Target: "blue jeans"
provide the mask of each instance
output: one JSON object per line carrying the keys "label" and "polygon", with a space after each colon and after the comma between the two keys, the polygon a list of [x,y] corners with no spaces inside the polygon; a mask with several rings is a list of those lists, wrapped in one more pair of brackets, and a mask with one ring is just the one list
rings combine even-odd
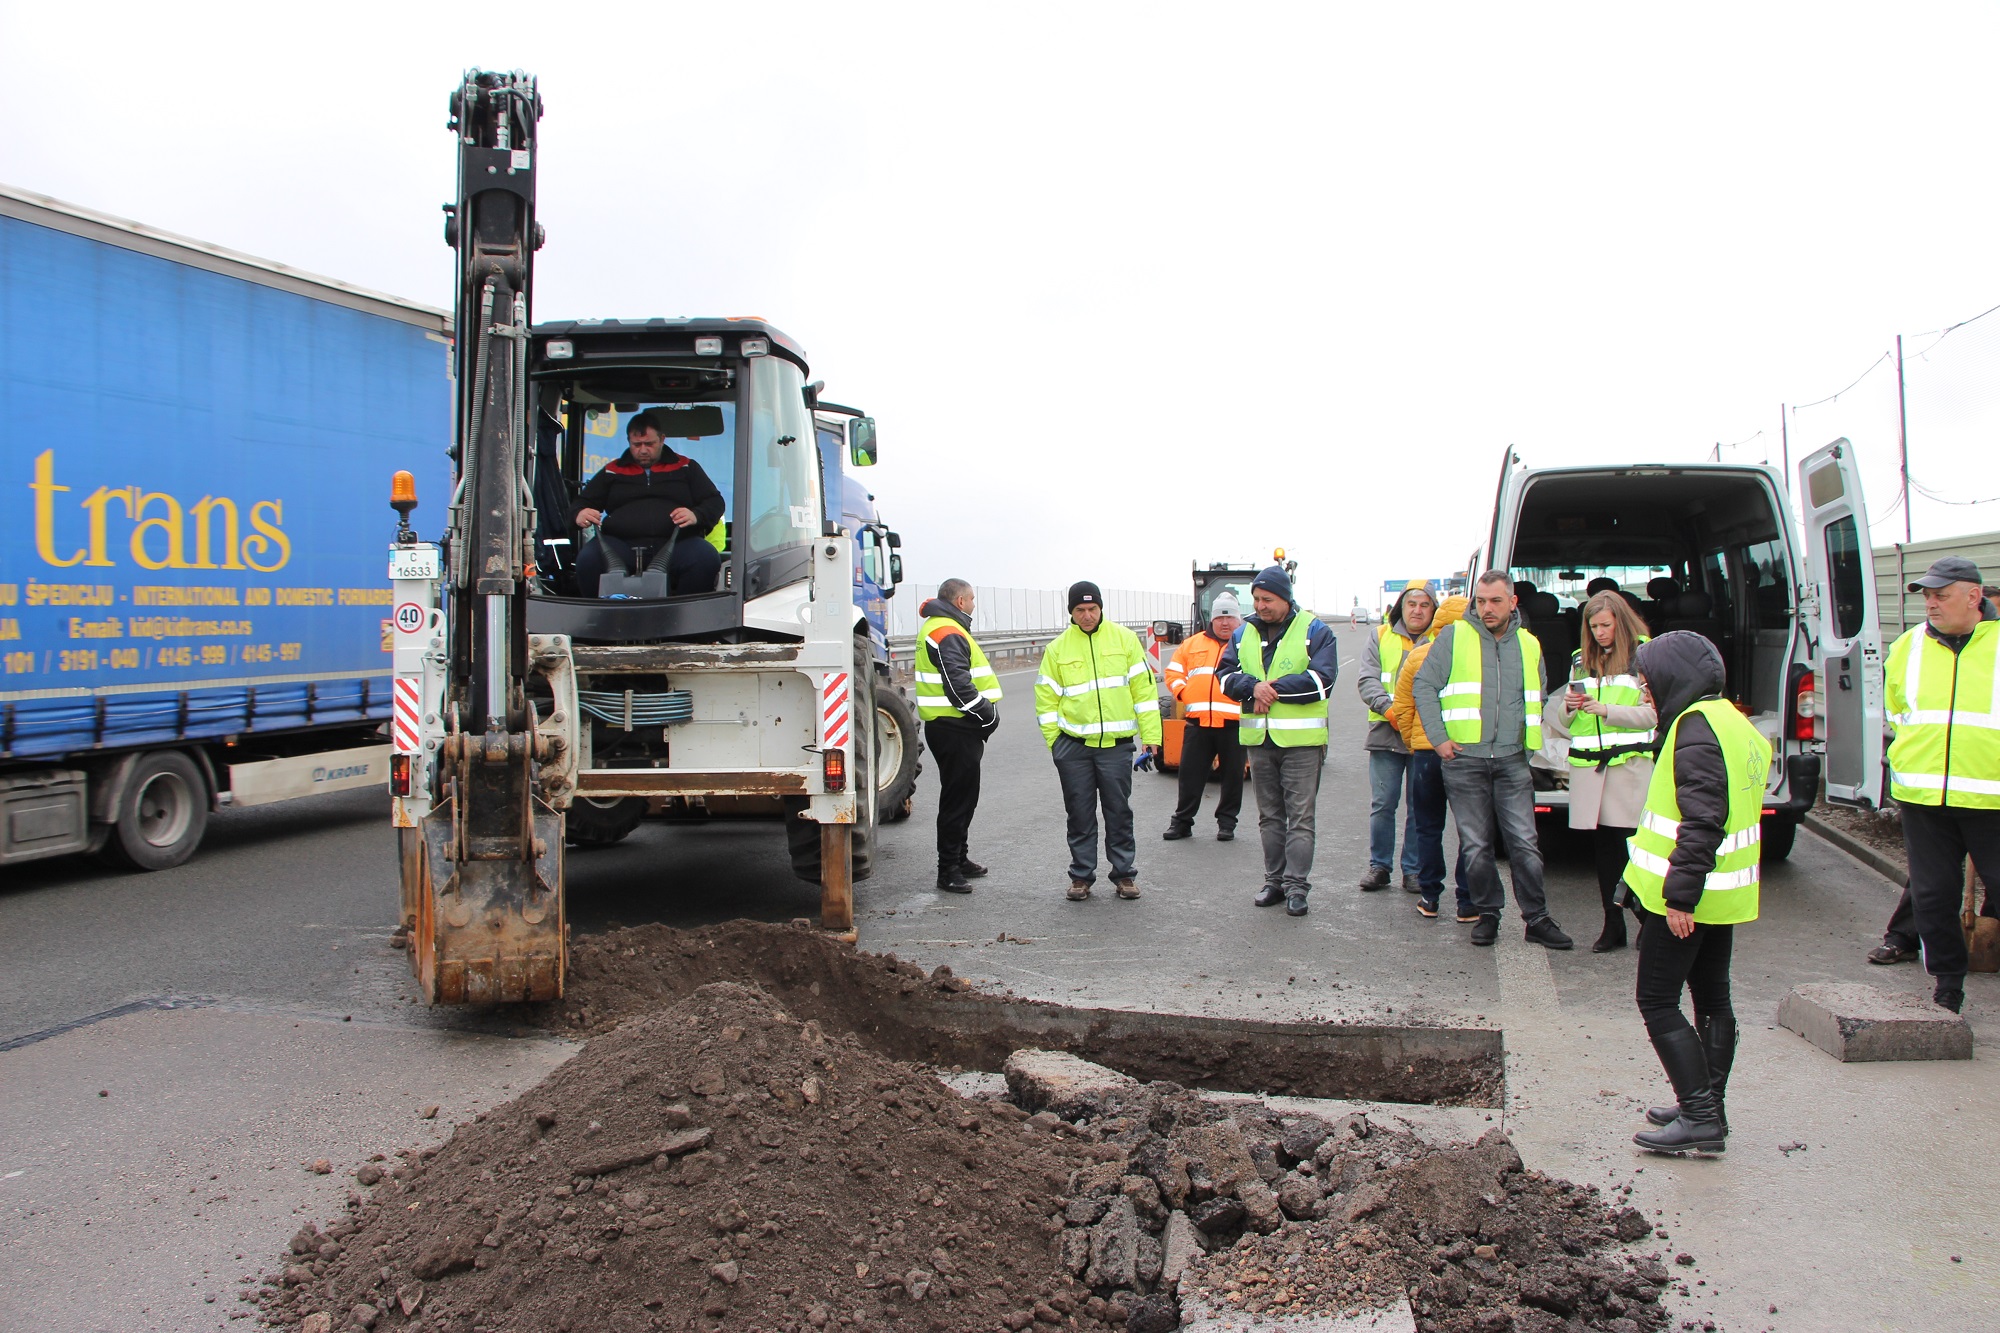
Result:
{"label": "blue jeans", "polygon": [[1499,840],[1505,837],[1515,900],[1525,923],[1532,924],[1547,917],[1542,861],[1535,824],[1533,783],[1527,756],[1519,753],[1499,759],[1463,755],[1440,766],[1459,837],[1465,885],[1481,915],[1500,916],[1504,903],[1503,889],[1494,854]]}
{"label": "blue jeans", "polygon": [[[1409,818],[1410,828],[1405,837],[1405,863],[1414,855],[1420,894],[1427,905],[1435,907],[1442,895],[1445,876],[1442,840],[1448,808],[1440,761],[1432,751],[1416,751],[1408,756]],[[1461,888],[1461,902],[1469,901]]]}
{"label": "blue jeans", "polygon": [[1094,883],[1098,856],[1098,809],[1101,803],[1104,819],[1104,847],[1113,881],[1135,879],[1136,838],[1130,800],[1133,775],[1134,745],[1127,740],[1108,747],[1092,747],[1069,735],[1058,735],[1052,751],[1060,782],[1067,818],[1067,839],[1072,859],[1069,873],[1072,880]]}
{"label": "blue jeans", "polygon": [[[1372,749],[1368,752],[1371,795],[1370,826],[1370,866],[1388,870],[1395,865],[1396,817],[1412,754]],[[1406,813],[1401,871],[1406,875],[1419,873],[1418,856],[1412,841],[1415,834],[1415,812],[1413,808]]]}

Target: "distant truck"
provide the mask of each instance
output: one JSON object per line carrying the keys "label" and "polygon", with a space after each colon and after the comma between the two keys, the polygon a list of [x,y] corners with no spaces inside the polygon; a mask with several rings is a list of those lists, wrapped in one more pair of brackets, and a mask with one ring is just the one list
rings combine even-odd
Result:
{"label": "distant truck", "polygon": [[450,423],[449,316],[435,310],[0,186],[0,469],[0,551],[0,865],[88,850],[139,870],[173,867],[195,852],[212,810],[385,784],[389,757],[391,603],[376,546],[363,538],[379,527],[381,477],[412,459],[433,460],[423,481],[442,491]]}

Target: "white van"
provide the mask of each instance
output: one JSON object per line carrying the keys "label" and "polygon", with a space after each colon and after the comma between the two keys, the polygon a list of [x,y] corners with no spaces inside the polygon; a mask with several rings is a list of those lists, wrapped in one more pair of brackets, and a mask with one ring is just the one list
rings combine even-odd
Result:
{"label": "white van", "polygon": [[[1805,458],[1798,467],[1805,520],[1794,518],[1784,475],[1769,466],[1622,464],[1528,470],[1510,447],[1503,463],[1492,526],[1469,568],[1506,570],[1517,583],[1523,625],[1543,644],[1550,695],[1562,688],[1582,632],[1579,608],[1590,580],[1611,577],[1655,634],[1681,629],[1702,633],[1718,646],[1727,668],[1726,693],[1773,744],[1762,844],[1767,860],[1789,855],[1799,821],[1815,802],[1823,778],[1829,802],[1872,808],[1881,799],[1883,738],[1882,653],[1865,505],[1851,444],[1842,438]],[[1557,814],[1568,801],[1566,743],[1553,736],[1533,760],[1538,813]]]}

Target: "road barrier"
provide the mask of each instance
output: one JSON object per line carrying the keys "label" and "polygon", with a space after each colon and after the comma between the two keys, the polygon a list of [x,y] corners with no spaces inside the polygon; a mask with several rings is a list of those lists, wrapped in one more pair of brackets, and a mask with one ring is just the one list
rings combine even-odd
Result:
{"label": "road barrier", "polygon": [[[989,657],[1014,656],[1038,652],[1069,626],[1062,626],[1034,631],[989,635],[976,632],[977,641]],[[906,663],[913,659],[916,635],[891,636],[888,641],[891,662]],[[1136,633],[1141,632],[1151,621],[1121,622]]]}

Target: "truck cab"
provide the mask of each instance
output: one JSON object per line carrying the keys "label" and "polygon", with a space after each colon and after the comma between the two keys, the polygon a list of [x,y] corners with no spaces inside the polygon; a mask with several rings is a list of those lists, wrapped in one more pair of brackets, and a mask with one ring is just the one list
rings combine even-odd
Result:
{"label": "truck cab", "polygon": [[[1765,799],[1765,856],[1780,859],[1789,852],[1798,822],[1815,803],[1823,779],[1829,801],[1873,807],[1881,792],[1881,643],[1866,541],[1867,519],[1852,447],[1844,438],[1806,457],[1798,468],[1803,513],[1795,516],[1786,476],[1769,466],[1616,464],[1529,470],[1511,450],[1506,451],[1491,527],[1470,567],[1505,570],[1516,583],[1521,625],[1542,644],[1550,699],[1570,676],[1572,656],[1581,644],[1584,591],[1591,579],[1610,577],[1653,635],[1679,630],[1699,633],[1716,645],[1726,666],[1725,694],[1773,745]],[[1567,743],[1546,730],[1544,750],[1531,758],[1539,812],[1555,813],[1568,804]]]}

